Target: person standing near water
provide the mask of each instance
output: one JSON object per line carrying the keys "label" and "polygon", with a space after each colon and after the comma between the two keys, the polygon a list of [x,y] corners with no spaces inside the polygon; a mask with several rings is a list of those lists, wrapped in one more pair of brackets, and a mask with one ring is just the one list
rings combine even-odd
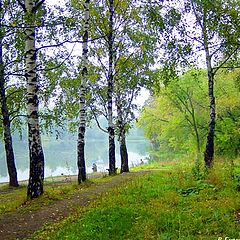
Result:
{"label": "person standing near water", "polygon": [[93,172],[97,172],[97,166],[94,162],[92,168]]}

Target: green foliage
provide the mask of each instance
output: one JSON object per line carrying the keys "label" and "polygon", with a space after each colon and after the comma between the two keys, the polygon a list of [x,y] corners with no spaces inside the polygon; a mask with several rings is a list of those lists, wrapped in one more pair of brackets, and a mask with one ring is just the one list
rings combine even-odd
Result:
{"label": "green foliage", "polygon": [[193,167],[192,168],[192,174],[195,180],[200,181],[204,180],[208,172],[207,171],[207,170],[201,161],[201,160],[200,156],[197,156],[197,158]]}
{"label": "green foliage", "polygon": [[236,187],[238,190],[239,192],[240,190],[240,167],[235,167],[233,175],[234,182],[235,180]]}
{"label": "green foliage", "polygon": [[[204,70],[190,70],[177,79],[169,82],[165,87],[163,84],[159,91],[157,91],[156,96],[151,99],[149,104],[145,106],[138,120],[138,125],[144,128],[145,135],[152,143],[156,148],[154,149],[162,152],[171,151],[176,152],[183,152],[196,153],[198,149],[203,150],[205,143],[205,137],[208,123],[208,111],[207,80],[206,74]],[[239,76],[239,70],[225,70],[219,72],[216,76],[216,104],[218,111],[216,123],[216,153],[219,155],[227,155],[230,157],[235,157],[239,154],[240,142],[239,130],[240,108],[240,94],[235,83]],[[157,141],[160,145],[156,144]]]}
{"label": "green foliage", "polygon": [[207,98],[205,92],[207,88],[207,85],[204,71],[193,70],[188,72],[175,81],[170,81],[168,85],[162,87],[158,94],[149,105],[145,107],[137,124],[143,127],[146,135],[151,141],[158,141],[160,144],[160,150],[165,151],[169,150],[177,152],[185,151],[192,152],[203,146],[203,138],[206,130],[199,127],[206,125],[206,117],[203,115],[206,114]]}
{"label": "green foliage", "polygon": [[[206,72],[202,71],[192,70],[178,78],[178,70],[183,71],[183,63],[191,63],[195,65],[197,57],[202,54],[202,50],[206,41],[209,45],[215,73],[216,81],[217,120],[216,127],[216,151],[218,155],[238,156],[240,147],[240,120],[239,71],[232,69],[239,65],[238,51],[239,45],[239,1],[221,0],[212,1],[208,0],[183,0],[180,5],[177,1],[151,1],[145,2],[123,0],[125,1],[114,1],[114,29],[113,33],[114,41],[113,45],[114,51],[114,95],[125,114],[125,122],[126,130],[130,128],[137,106],[131,102],[137,98],[141,87],[147,87],[155,94],[143,111],[137,125],[145,127],[145,134],[150,140],[155,149],[160,151],[155,156],[164,155],[170,159],[175,152],[180,154],[198,152],[203,150],[207,127],[208,109]],[[83,1],[72,0],[66,3],[68,10],[63,6],[55,5],[49,8],[45,4],[34,14],[26,14],[26,21],[35,24],[37,30],[36,39],[38,66],[38,73],[40,81],[39,87],[42,127],[51,132],[56,125],[62,127],[67,124],[71,131],[75,131],[78,124],[79,106],[79,87],[81,80],[80,45],[83,29],[82,23]],[[13,129],[21,130],[23,124],[27,123],[17,115],[27,115],[23,99],[25,98],[23,81],[24,77],[22,60],[25,44],[25,37],[23,25],[23,13],[16,1],[3,1],[3,8],[0,13],[7,18],[2,20],[1,31],[3,35],[4,60],[7,64],[6,71],[6,88]],[[88,68],[89,88],[86,94],[88,104],[96,105],[96,115],[106,115],[107,92],[108,88],[106,79],[108,75],[107,63],[109,42],[107,38],[109,34],[109,7],[107,1],[90,3],[90,25],[89,58],[91,62]],[[152,70],[157,60],[161,65],[161,70]],[[195,175],[201,177],[200,169],[196,169]],[[226,71],[219,71],[220,67],[224,67]],[[76,42],[73,47],[68,41]],[[191,13],[192,21],[187,20]],[[206,26],[205,33],[201,24]],[[90,113],[88,119],[93,117]]]}
{"label": "green foliage", "polygon": [[218,113],[216,127],[216,131],[217,153],[220,155],[227,155],[230,157],[235,157],[239,154],[240,144],[240,131],[239,133],[240,125],[240,93],[235,83],[237,78],[238,79],[240,75],[240,71],[237,69],[235,70],[224,70],[220,72],[216,77],[216,102],[218,109]]}
{"label": "green foliage", "polygon": [[25,118],[26,109],[26,105],[24,104],[23,100],[25,97],[25,87],[21,86],[14,86],[12,87],[8,87],[6,93],[7,97],[7,101],[9,114],[10,120],[12,124],[11,131],[14,132],[18,132],[21,137],[22,135],[23,125],[26,123]]}
{"label": "green foliage", "polygon": [[181,189],[180,188],[179,193],[182,195],[186,197],[187,196],[194,194],[199,194],[201,190],[209,189],[213,188],[214,190],[214,185],[207,183],[206,183],[202,181],[198,181],[196,186],[187,188],[185,189]]}
{"label": "green foliage", "polygon": [[[195,65],[198,62],[199,50],[209,51],[212,66],[215,67],[214,71],[218,71],[223,64],[227,64],[228,66],[237,67],[238,65],[236,61],[238,57],[237,50],[239,47],[239,28],[236,22],[239,18],[240,11],[239,10],[239,1],[235,0],[234,1],[224,0],[209,1],[203,0],[183,0],[181,5],[175,2],[170,6],[180,14],[181,18],[175,27],[170,39],[174,39],[175,43],[173,54],[169,54],[179,63],[184,62]],[[186,46],[190,46],[189,51],[182,51]],[[181,37],[177,37],[176,31]]]}
{"label": "green foliage", "polygon": [[111,53],[113,60],[113,104],[117,107],[116,115],[114,112],[115,128],[115,134],[119,136],[124,132],[127,132],[132,127],[132,123],[135,118],[135,113],[138,106],[133,102],[138,96],[142,86],[144,86],[148,83],[151,73],[150,67],[154,64],[156,55],[154,50],[156,46],[157,40],[156,36],[150,35],[145,26],[143,8],[134,0],[126,1],[114,2],[113,27],[113,35],[112,50],[110,53],[110,42],[108,38],[110,29],[109,26],[109,6],[107,1],[103,1],[98,7],[93,5],[90,11],[91,20],[90,35],[97,38],[92,44],[89,44],[89,54],[97,60],[92,62],[92,66],[89,67],[88,77],[90,81],[89,87],[91,91],[89,101],[94,117],[101,115],[108,119],[108,105],[110,88],[109,87],[109,77],[110,71],[109,60]]}

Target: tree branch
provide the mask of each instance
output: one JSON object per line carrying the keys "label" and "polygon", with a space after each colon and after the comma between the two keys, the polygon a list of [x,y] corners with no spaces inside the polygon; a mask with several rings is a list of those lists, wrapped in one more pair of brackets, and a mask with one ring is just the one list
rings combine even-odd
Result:
{"label": "tree branch", "polygon": [[[14,91],[7,95],[6,98],[7,99],[11,96],[19,92],[20,92],[24,91],[22,89],[18,89]],[[11,115],[11,114],[10,113],[10,115]]]}
{"label": "tree branch", "polygon": [[213,74],[217,74],[215,73],[221,68],[223,68],[223,65],[231,58],[234,53],[236,53],[239,48],[237,47],[234,51],[233,50],[231,54],[229,54],[229,56],[217,67],[212,69],[214,70],[213,73]]}
{"label": "tree branch", "polygon": [[36,12],[45,1],[46,0],[40,0],[42,1],[38,1],[35,5],[32,10],[33,13],[37,13]]}
{"label": "tree branch", "polygon": [[13,116],[10,120],[11,123],[15,118],[20,117],[26,117],[28,116],[23,114],[20,114]]}
{"label": "tree branch", "polygon": [[[70,44],[81,43],[82,45],[83,41],[79,40],[73,40],[75,41],[68,40],[66,40],[62,42],[57,44],[48,45],[37,48],[36,51],[38,51],[42,49],[54,47],[58,47],[61,46],[66,43],[72,43]],[[92,42],[105,37],[102,36],[100,37],[99,37],[88,40],[88,42]]]}
{"label": "tree branch", "polygon": [[38,71],[50,71],[58,68],[62,66],[67,59],[69,59],[69,58],[71,55],[74,49],[75,45],[74,45],[71,51],[67,57],[61,62],[60,63],[60,64],[55,67],[49,68],[38,69]]}
{"label": "tree branch", "polygon": [[24,3],[21,2],[21,0],[17,0],[17,1],[22,8],[23,8],[24,12],[26,12],[26,8]]}
{"label": "tree branch", "polygon": [[92,111],[95,120],[99,129],[106,133],[108,133],[108,131],[101,127],[101,126],[99,122],[95,112],[92,106],[93,105],[90,105],[91,113]]}

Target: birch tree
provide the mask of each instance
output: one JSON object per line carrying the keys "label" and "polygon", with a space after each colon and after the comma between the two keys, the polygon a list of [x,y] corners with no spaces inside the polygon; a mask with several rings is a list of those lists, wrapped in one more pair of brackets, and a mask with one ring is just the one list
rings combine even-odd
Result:
{"label": "birch tree", "polygon": [[86,93],[88,65],[88,46],[89,24],[89,6],[90,0],[86,0],[84,4],[84,31],[82,39],[83,39],[82,50],[82,62],[83,60],[82,69],[82,77],[80,87],[80,122],[78,132],[78,183],[80,184],[81,182],[86,180],[86,176],[85,155],[85,140],[86,118]]}
{"label": "birch tree", "polygon": [[120,103],[121,102],[117,103],[117,116],[118,132],[119,130],[118,136],[120,137],[118,137],[120,148],[121,165],[121,169],[120,171],[121,173],[125,172],[129,172],[128,155],[128,153],[126,141],[126,127],[124,123],[122,108]]}
{"label": "birch tree", "polygon": [[[94,24],[92,30],[96,37],[102,36],[103,37],[93,43],[91,51],[93,55],[98,61],[93,63],[95,66],[94,74],[96,75],[92,93],[94,101],[92,108],[100,115],[104,115],[108,122],[108,126],[107,130],[109,139],[109,174],[115,174],[115,136],[118,135],[118,138],[123,144],[121,149],[125,149],[126,153],[121,155],[127,156],[126,146],[123,147],[125,140],[127,129],[133,119],[131,115],[134,105],[132,100],[136,97],[139,90],[143,83],[144,76],[149,69],[154,63],[154,59],[156,54],[153,50],[156,42],[156,38],[149,35],[144,24],[143,12],[141,12],[142,6],[139,6],[135,0],[130,1],[126,0],[121,2],[109,1],[103,1],[100,6],[96,9],[95,14],[92,20]],[[128,171],[128,165],[125,170]],[[120,133],[123,133],[120,138]]]}
{"label": "birch tree", "polygon": [[166,38],[164,44],[162,44],[165,55],[162,59],[169,63],[166,59],[170,59],[179,70],[179,66],[183,70],[186,66],[204,64],[208,74],[209,117],[208,131],[204,156],[205,166],[209,168],[213,165],[214,153],[214,137],[216,121],[216,109],[214,92],[214,83],[215,76],[219,69],[223,67],[229,67],[233,68],[237,65],[233,63],[239,53],[239,30],[237,22],[239,18],[239,1],[217,0],[218,1],[203,0],[184,0],[179,2],[172,2],[168,1],[164,5],[168,5],[170,15],[167,23],[171,30],[166,29],[164,30]]}
{"label": "birch tree", "polygon": [[[205,54],[205,60],[208,76],[209,109],[210,117],[209,122],[207,139],[204,157],[205,164],[207,167],[211,167],[213,163],[214,153],[214,136],[216,120],[216,111],[214,91],[214,79],[218,70],[232,58],[233,58],[239,50],[238,40],[238,36],[239,31],[234,24],[239,13],[234,6],[235,0],[229,7],[227,1],[218,1],[214,2],[208,1],[197,1],[191,0],[186,7],[190,7],[195,18],[195,23],[199,28],[200,36],[198,40]],[[226,30],[231,32],[227,33],[226,34]],[[195,42],[198,39],[194,38]]]}
{"label": "birch tree", "polygon": [[115,137],[113,119],[113,86],[114,76],[113,72],[114,62],[114,51],[113,47],[114,41],[114,0],[109,0],[108,4],[109,6],[109,16],[107,40],[108,46],[108,71],[107,80],[108,84],[107,97],[108,106],[107,104],[108,114],[108,119],[109,149],[109,175],[116,174],[116,166],[115,145]]}
{"label": "birch tree", "polygon": [[8,4],[6,4],[1,0],[0,3],[0,98],[2,117],[3,126],[4,140],[6,156],[6,159],[9,177],[9,185],[15,187],[19,186],[17,178],[17,172],[15,162],[15,158],[13,148],[11,129],[11,123],[9,110],[7,102],[6,89],[7,88],[6,83],[5,69],[4,56],[4,51],[3,47],[4,43],[4,36],[6,32],[10,32],[5,30],[3,26],[4,22],[4,18],[7,14],[7,10]]}
{"label": "birch tree", "polygon": [[[96,107],[98,112],[104,115],[107,121],[108,125],[107,130],[100,127],[104,132],[108,134],[108,141],[109,171],[109,175],[113,175],[116,174],[116,165],[115,142],[115,134],[114,123],[113,104],[114,82],[115,60],[115,44],[116,30],[114,26],[116,25],[116,21],[115,17],[116,13],[115,4],[116,4],[114,0],[107,0],[99,3],[97,8],[94,9],[94,15],[91,21],[93,22],[92,26],[93,29],[91,30],[95,37],[95,38],[100,40],[94,42],[91,51],[94,57],[96,57],[98,62],[97,66],[93,67],[95,70],[94,75],[97,75],[97,80],[95,76],[94,84],[91,84],[91,89],[93,97],[92,106],[91,105],[92,111]],[[94,119],[98,120],[97,119],[96,114]]]}
{"label": "birch tree", "polygon": [[25,74],[27,85],[27,109],[28,131],[29,156],[30,162],[29,183],[28,181],[27,195],[29,199],[38,198],[43,192],[44,170],[44,154],[43,152],[41,138],[39,122],[39,100],[38,91],[39,87],[37,73],[37,66],[36,61],[37,59],[35,42],[36,40],[36,14],[43,4],[44,0],[39,1],[27,0],[24,3],[18,0],[19,5],[23,8],[24,12],[25,30],[26,39],[25,46]]}
{"label": "birch tree", "polygon": [[145,52],[141,48],[145,49],[144,45],[139,44],[141,47],[136,47],[135,48],[134,54],[128,55],[126,56],[127,51],[123,50],[127,49],[127,45],[123,44],[122,47],[124,48],[120,50],[121,53],[119,57],[116,65],[117,71],[114,89],[114,94],[117,111],[116,122],[115,126],[116,128],[116,134],[117,134],[120,147],[121,165],[121,172],[129,172],[128,159],[128,153],[127,148],[126,137],[130,128],[132,127],[133,123],[136,118],[135,114],[139,107],[136,103],[136,99],[139,97],[142,86],[144,86],[146,82],[148,82],[152,72],[149,68],[151,64],[152,57],[146,56],[151,54],[154,48],[148,48]]}

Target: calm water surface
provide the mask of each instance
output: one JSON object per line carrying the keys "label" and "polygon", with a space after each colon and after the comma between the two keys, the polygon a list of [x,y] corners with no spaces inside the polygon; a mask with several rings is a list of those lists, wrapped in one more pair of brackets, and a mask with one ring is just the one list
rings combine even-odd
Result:
{"label": "calm water surface", "polygon": [[[73,175],[77,174],[77,165],[76,142],[75,137],[71,136],[64,137],[64,139],[57,139],[52,137],[42,136],[45,159],[45,177],[64,175]],[[99,171],[105,171],[108,166],[108,144],[106,139],[101,139],[94,140],[87,138],[86,143],[86,165],[88,173],[92,172],[92,164],[96,162]],[[18,180],[24,180],[28,179],[29,173],[29,167],[28,150],[27,141],[16,138],[14,141],[14,147],[18,176]],[[139,164],[141,159],[147,162],[147,150],[149,143],[141,137],[139,140],[127,140],[127,144],[129,157],[129,167]],[[5,153],[2,141],[0,144],[0,182],[8,182],[7,168],[5,158]],[[119,146],[116,142],[116,164],[119,169],[120,167],[120,161]]]}

